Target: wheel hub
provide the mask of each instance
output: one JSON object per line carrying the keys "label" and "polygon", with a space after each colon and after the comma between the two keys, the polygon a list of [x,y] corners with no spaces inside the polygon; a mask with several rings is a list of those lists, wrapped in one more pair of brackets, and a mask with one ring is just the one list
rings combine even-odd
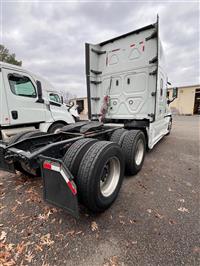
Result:
{"label": "wheel hub", "polygon": [[107,161],[103,169],[102,175],[100,179],[100,190],[102,194],[104,197],[108,197],[113,193],[117,186],[120,176],[120,163],[118,159],[119,158],[113,157]]}
{"label": "wheel hub", "polygon": [[135,163],[138,165],[140,165],[143,159],[144,155],[144,144],[141,138],[138,142],[137,149],[136,147],[135,159]]}

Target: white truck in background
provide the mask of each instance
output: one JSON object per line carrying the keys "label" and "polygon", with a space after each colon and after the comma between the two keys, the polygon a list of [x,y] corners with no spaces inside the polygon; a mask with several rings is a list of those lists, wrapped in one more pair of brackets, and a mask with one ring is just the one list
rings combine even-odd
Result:
{"label": "white truck in background", "polygon": [[61,128],[66,125],[75,123],[75,121],[79,119],[79,116],[75,106],[67,106],[63,102],[63,98],[53,87],[48,81],[20,67],[2,62],[0,62],[0,139],[5,140],[14,135],[23,131],[31,131],[38,129],[43,132],[53,133],[58,131]]}

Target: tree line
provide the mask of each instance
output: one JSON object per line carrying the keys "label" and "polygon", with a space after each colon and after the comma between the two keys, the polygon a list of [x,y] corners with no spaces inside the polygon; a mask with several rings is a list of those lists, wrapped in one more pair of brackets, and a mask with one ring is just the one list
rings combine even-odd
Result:
{"label": "tree line", "polygon": [[18,61],[15,57],[16,57],[15,53],[10,53],[9,49],[7,49],[4,45],[0,44],[0,61],[1,61],[11,64],[15,65],[20,66],[22,65],[22,61]]}

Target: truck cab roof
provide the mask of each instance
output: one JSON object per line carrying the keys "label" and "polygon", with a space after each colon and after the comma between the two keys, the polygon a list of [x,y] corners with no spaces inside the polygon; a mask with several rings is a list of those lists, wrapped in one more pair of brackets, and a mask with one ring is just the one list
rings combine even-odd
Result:
{"label": "truck cab roof", "polygon": [[19,70],[23,70],[27,72],[28,71],[20,66],[15,65],[11,64],[1,61],[0,62],[0,68],[4,67],[2,68],[14,69]]}
{"label": "truck cab roof", "polygon": [[38,80],[41,81],[44,91],[58,92],[54,86],[48,81],[44,78],[39,75],[32,72],[28,70],[27,69],[20,66],[15,65],[0,61],[0,68],[3,68],[12,70],[18,72],[22,72],[27,74],[31,76],[34,80],[34,81]]}

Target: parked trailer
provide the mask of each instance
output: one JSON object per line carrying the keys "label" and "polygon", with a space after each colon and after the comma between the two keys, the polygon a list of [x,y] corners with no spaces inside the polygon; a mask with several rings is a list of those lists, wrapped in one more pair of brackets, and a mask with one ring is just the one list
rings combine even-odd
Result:
{"label": "parked trailer", "polygon": [[158,20],[156,23],[96,45],[86,44],[86,69],[89,115],[90,121],[81,122],[63,127],[60,132],[53,134],[46,134],[39,131],[19,134],[12,138],[9,143],[0,142],[0,169],[12,172],[16,170],[33,175],[42,175],[44,182],[44,199],[49,202],[66,210],[74,216],[78,216],[78,201],[94,212],[101,212],[108,208],[116,199],[123,181],[124,174],[129,175],[136,175],[142,167],[147,149],[151,149],[162,137],[170,133],[172,121],[168,106],[167,77],[164,71],[163,60],[163,53],[159,39],[158,26]]}

